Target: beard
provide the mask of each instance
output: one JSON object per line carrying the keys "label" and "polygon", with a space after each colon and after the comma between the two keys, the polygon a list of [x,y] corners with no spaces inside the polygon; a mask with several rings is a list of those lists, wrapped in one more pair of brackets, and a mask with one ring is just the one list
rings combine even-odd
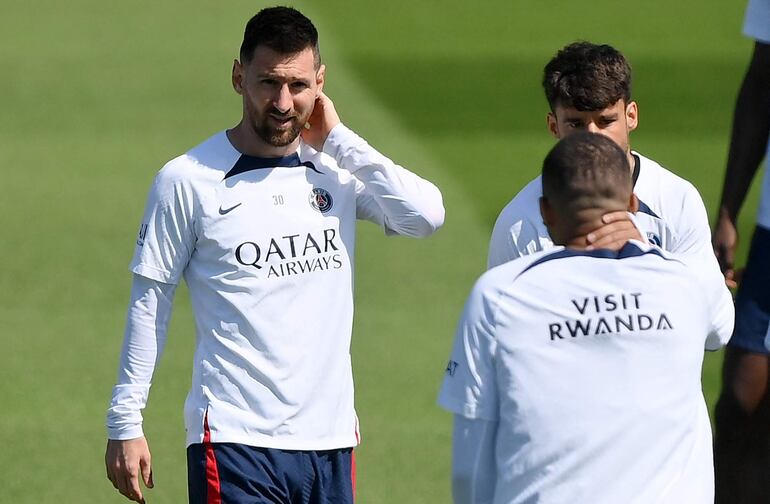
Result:
{"label": "beard", "polygon": [[268,119],[271,113],[279,115],[277,110],[273,109],[266,112],[263,121],[255,120],[255,130],[258,136],[264,141],[270,145],[277,147],[283,147],[290,144],[295,141],[300,134],[305,123],[306,123],[308,114],[304,118],[297,116],[293,117],[288,127],[282,128],[271,126]]}

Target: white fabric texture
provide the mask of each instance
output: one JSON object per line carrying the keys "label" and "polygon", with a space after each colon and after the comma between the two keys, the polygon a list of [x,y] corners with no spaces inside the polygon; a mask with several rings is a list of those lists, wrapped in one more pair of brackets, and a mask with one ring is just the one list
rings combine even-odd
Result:
{"label": "white fabric texture", "polygon": [[746,36],[758,41],[770,44],[770,0],[749,0],[746,10],[744,19],[743,32]]}
{"label": "white fabric texture", "polygon": [[[649,241],[665,250],[694,257],[706,271],[719,269],[711,244],[711,236],[706,209],[697,190],[692,184],[664,168],[654,161],[634,152],[639,160],[639,175],[634,187],[634,192],[640,200],[641,207],[635,216],[635,223]],[[501,212],[495,224],[490,242],[488,256],[488,269],[516,258],[552,247],[553,243],[540,214],[539,200],[542,195],[542,182],[539,176],[520,191]]]}
{"label": "white fabric texture", "polygon": [[496,479],[495,454],[494,449],[497,426],[497,422],[466,418],[461,415],[454,415],[453,428],[452,455],[452,495],[454,504],[491,504],[494,498]]}
{"label": "white fabric texture", "polygon": [[[444,211],[440,192],[434,185],[388,160],[341,123],[332,130],[321,153],[302,143],[296,154],[271,160],[240,155],[222,131],[166,165],[156,177],[149,196],[131,268],[135,274],[166,284],[177,284],[183,276],[189,289],[196,325],[196,344],[191,388],[184,407],[188,444],[202,442],[205,416],[213,442],[230,442],[279,449],[322,450],[355,446],[359,439],[357,418],[354,409],[350,346],[353,312],[353,271],[356,217],[369,220],[383,227],[388,234],[426,237],[443,224]],[[141,415],[155,362],[151,346],[161,346],[148,333],[130,329],[141,326],[130,320],[121,361],[123,367],[111,406],[110,437],[141,433]],[[158,320],[155,337],[159,342],[166,330]],[[123,426],[121,435],[114,426]]]}
{"label": "white fabric texture", "polygon": [[138,275],[133,275],[132,286],[120,364],[118,373],[117,384],[113,390],[112,399],[107,416],[108,438],[113,439],[126,440],[143,436],[141,411],[146,405],[153,371],[163,353],[176,285],[158,282]]}
{"label": "white fabric texture", "polygon": [[532,502],[611,503],[713,503],[713,468],[710,424],[700,382],[704,348],[715,349],[727,343],[735,322],[732,299],[720,275],[704,275],[686,263],[686,257],[668,254],[648,244],[630,242],[618,253],[605,250],[582,252],[556,247],[489,270],[479,279],[465,305],[439,397],[439,405],[456,414],[498,424],[494,449],[497,479],[494,502],[500,504]]}

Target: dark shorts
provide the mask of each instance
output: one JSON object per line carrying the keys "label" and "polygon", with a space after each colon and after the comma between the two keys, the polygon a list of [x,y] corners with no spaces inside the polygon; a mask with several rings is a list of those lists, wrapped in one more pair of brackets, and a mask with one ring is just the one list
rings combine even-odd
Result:
{"label": "dark shorts", "polygon": [[187,450],[188,466],[188,491],[190,504],[352,504],[354,500],[355,482],[355,464],[352,448],[323,451],[292,451],[255,447],[232,443],[207,443],[189,445]]}
{"label": "dark shorts", "polygon": [[751,352],[765,354],[769,353],[764,343],[770,321],[770,230],[757,226],[753,235],[747,263],[735,300],[736,316],[735,328],[729,346],[738,347]]}

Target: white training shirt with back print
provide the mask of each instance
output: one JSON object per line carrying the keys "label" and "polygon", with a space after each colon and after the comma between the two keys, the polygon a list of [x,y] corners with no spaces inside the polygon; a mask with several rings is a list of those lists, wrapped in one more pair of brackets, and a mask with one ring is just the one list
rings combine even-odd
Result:
{"label": "white training shirt with back print", "polygon": [[491,477],[495,504],[540,502],[601,504],[632,503],[704,504],[713,502],[714,483],[710,424],[701,386],[701,370],[704,350],[724,346],[732,331],[734,314],[731,295],[718,275],[704,277],[685,263],[648,244],[630,242],[618,252],[603,250],[587,252],[558,247],[515,260],[487,271],[476,284],[464,308],[439,397],[440,405],[463,418],[483,420],[496,429],[493,453],[477,454],[487,460],[493,458],[496,469]]}

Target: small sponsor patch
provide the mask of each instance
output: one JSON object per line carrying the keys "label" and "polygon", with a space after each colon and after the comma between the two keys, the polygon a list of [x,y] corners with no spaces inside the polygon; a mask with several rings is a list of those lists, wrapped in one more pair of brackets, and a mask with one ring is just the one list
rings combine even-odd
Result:
{"label": "small sponsor patch", "polygon": [[143,223],[140,227],[137,238],[136,242],[137,246],[143,247],[142,246],[144,245],[144,241],[147,233],[148,227],[148,225]]}
{"label": "small sponsor patch", "polygon": [[313,188],[309,196],[309,202],[312,207],[322,213],[327,213],[333,207],[333,200],[331,194],[323,188]]}

